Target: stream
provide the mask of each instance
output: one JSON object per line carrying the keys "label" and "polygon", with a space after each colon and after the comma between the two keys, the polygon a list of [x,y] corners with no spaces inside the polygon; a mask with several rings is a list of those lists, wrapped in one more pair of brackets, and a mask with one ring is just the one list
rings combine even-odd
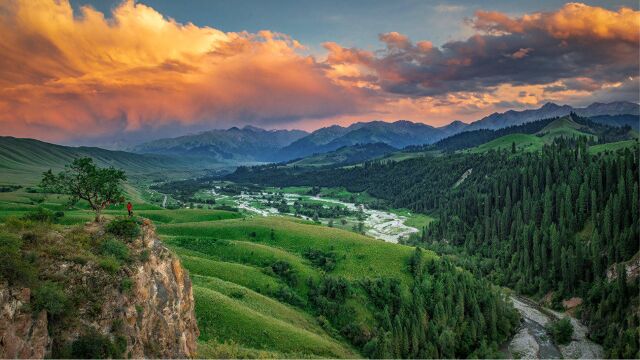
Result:
{"label": "stream", "polygon": [[[507,357],[511,358],[534,359],[558,359],[565,358],[586,359],[603,358],[604,354],[602,347],[588,339],[588,328],[575,318],[570,317],[574,330],[571,342],[566,345],[555,345],[546,329],[546,324],[569,315],[550,310],[540,306],[530,299],[520,296],[511,296],[514,307],[521,314],[523,321],[518,331],[502,350]],[[401,239],[419,231],[418,229],[405,225],[406,217],[390,212],[370,209],[354,204],[334,199],[315,196],[303,196],[309,199],[330,204],[343,206],[352,211],[361,211],[365,216],[364,222],[366,235],[388,242],[397,243]],[[267,202],[264,197],[268,193],[252,194],[243,194],[234,196],[219,195],[223,198],[232,198],[238,208],[255,213],[261,216],[294,215],[292,214],[282,214],[276,209],[272,207],[258,208],[252,205],[257,202],[263,204]],[[291,205],[302,195],[287,193],[283,194],[287,204]],[[312,220],[307,217],[302,216],[303,219]],[[211,190],[212,194],[216,195],[215,190]]]}
{"label": "stream", "polygon": [[[370,209],[355,204],[334,199],[315,196],[305,196],[297,194],[285,193],[283,195],[288,205],[292,205],[298,198],[303,197],[312,200],[325,203],[328,205],[340,205],[352,211],[362,211],[365,217],[363,221],[365,229],[365,234],[374,238],[388,242],[397,243],[402,238],[408,237],[410,234],[420,232],[417,228],[411,227],[404,224],[407,219],[407,217],[390,212]],[[252,202],[266,203],[265,196],[269,194],[264,192],[257,194],[248,194],[244,193],[231,197],[238,208],[255,213],[261,216],[268,216],[281,215],[277,209],[272,207],[258,208],[252,205]],[[311,220],[309,217],[301,216],[304,220]],[[217,195],[214,190],[210,190],[210,194]]]}
{"label": "stream", "polygon": [[524,318],[520,329],[503,350],[508,357],[512,358],[535,359],[554,359],[565,358],[586,359],[601,358],[605,355],[601,346],[588,339],[588,328],[577,319],[570,317],[574,330],[571,342],[566,345],[555,345],[546,329],[547,324],[568,315],[553,311],[540,306],[530,299],[519,296],[510,296],[514,306]]}

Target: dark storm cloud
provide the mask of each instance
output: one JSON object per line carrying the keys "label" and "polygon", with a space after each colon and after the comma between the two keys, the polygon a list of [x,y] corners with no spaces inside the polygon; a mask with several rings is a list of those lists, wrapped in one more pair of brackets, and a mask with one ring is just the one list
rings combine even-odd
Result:
{"label": "dark storm cloud", "polygon": [[572,3],[553,13],[536,13],[517,18],[510,18],[503,14],[492,12],[479,12],[469,22],[479,33],[463,41],[448,42],[438,49],[427,42],[412,43],[406,36],[396,33],[383,34],[379,38],[386,46],[378,52],[367,52],[357,49],[345,49],[333,44],[325,45],[330,52],[328,62],[358,64],[368,68],[377,74],[377,84],[386,92],[415,96],[431,96],[460,91],[477,91],[502,84],[521,85],[533,85],[546,84],[565,79],[564,89],[591,90],[598,88],[596,83],[619,82],[638,75],[638,28],[640,24],[640,12],[629,9],[614,11]]}

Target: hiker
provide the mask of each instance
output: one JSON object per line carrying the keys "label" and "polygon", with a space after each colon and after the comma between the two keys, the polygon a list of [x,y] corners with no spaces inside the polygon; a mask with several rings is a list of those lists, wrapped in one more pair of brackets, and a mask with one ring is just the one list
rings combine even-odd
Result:
{"label": "hiker", "polygon": [[132,210],[132,206],[131,202],[128,202],[126,207],[127,207],[128,215],[130,218],[133,214]]}

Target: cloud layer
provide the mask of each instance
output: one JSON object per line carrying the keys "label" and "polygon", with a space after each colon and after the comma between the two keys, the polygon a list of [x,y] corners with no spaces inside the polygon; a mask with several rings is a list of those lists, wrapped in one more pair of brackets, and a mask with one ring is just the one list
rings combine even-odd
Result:
{"label": "cloud layer", "polygon": [[257,34],[239,33],[225,33],[212,28],[177,23],[142,4],[126,1],[115,9],[111,18],[106,19],[103,14],[86,6],[76,15],[67,1],[24,0],[0,3],[0,51],[3,55],[0,59],[0,123],[5,132],[28,137],[34,131],[62,137],[80,130],[92,135],[103,134],[119,130],[134,131],[139,128],[160,126],[173,122],[188,124],[196,122],[210,122],[212,126],[239,121],[267,124],[291,119],[325,117],[354,111],[356,106],[347,88],[337,86],[325,76],[321,65],[312,58],[299,55],[297,50],[302,46],[285,35],[266,31]]}
{"label": "cloud layer", "polygon": [[179,23],[142,4],[125,0],[108,17],[88,6],[75,13],[67,0],[8,0],[0,3],[0,133],[62,141],[82,136],[99,137],[164,129],[219,127],[247,123],[265,126],[300,125],[310,128],[334,122],[343,123],[359,120],[406,118],[440,123],[458,119],[472,119],[505,106],[532,106],[548,100],[584,102],[596,95],[605,100],[637,100],[640,12],[626,8],[611,10],[571,2],[556,11],[512,17],[499,12],[479,11],[467,23],[476,33],[465,40],[453,41],[437,46],[428,41],[412,41],[396,31],[378,36],[384,48],[374,51],[345,47],[333,42],[324,43],[327,54],[320,57],[302,55],[303,46],[285,34],[263,31],[256,34],[223,32],[213,28]]}
{"label": "cloud layer", "polygon": [[466,40],[449,42],[439,48],[426,41],[414,43],[402,34],[390,33],[380,35],[380,40],[385,46],[382,51],[373,52],[356,49],[346,49],[334,43],[324,44],[330,53],[328,60],[332,65],[357,66],[362,70],[361,77],[351,76],[357,81],[363,81],[365,76],[371,79],[369,86],[377,86],[389,93],[413,96],[434,96],[457,92],[483,91],[503,84],[520,85],[535,85],[552,83],[559,80],[588,79],[599,82],[619,82],[638,75],[638,57],[640,18],[639,12],[624,8],[616,12],[573,2],[553,13],[535,13],[513,18],[502,13],[478,11],[469,22],[478,33]]}

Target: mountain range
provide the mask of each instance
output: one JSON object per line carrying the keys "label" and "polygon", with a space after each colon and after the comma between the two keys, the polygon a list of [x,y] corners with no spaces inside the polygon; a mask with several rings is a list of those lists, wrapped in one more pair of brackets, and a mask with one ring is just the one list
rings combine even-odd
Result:
{"label": "mountain range", "polygon": [[628,125],[637,130],[640,105],[629,102],[613,102],[611,103],[595,103],[583,108],[547,103],[540,108],[520,111],[510,110],[503,113],[494,113],[469,124],[459,121],[454,121],[445,126],[439,127],[403,120],[392,122],[376,121],[355,123],[345,127],[337,125],[322,128],[309,133],[299,130],[266,130],[251,126],[240,128],[234,127],[224,130],[213,130],[190,135],[156,140],[138,145],[130,149],[135,152],[178,156],[185,159],[189,158],[206,159],[211,163],[268,162],[282,162],[337,150],[346,146],[381,143],[400,149],[407,146],[430,144],[462,132],[483,129],[494,130],[543,119],[565,116],[572,112],[584,117],[590,117],[593,121],[614,126]]}
{"label": "mountain range", "polygon": [[130,150],[139,153],[148,153],[186,157],[208,158],[210,162],[242,162],[251,161],[266,162],[271,161],[280,149],[299,139],[309,135],[307,132],[299,130],[266,130],[251,126],[246,126],[242,128],[234,127],[224,130],[211,130],[192,135],[186,135],[174,138],[166,138],[144,143],[134,147]]}
{"label": "mountain range", "polygon": [[577,108],[567,105],[559,105],[549,102],[537,109],[526,110],[520,111],[510,110],[503,113],[494,113],[468,125],[464,130],[491,129],[498,129],[509,126],[518,125],[528,122],[549,118],[565,116],[572,112],[584,117],[593,117],[605,115],[613,116],[622,115],[632,115],[637,118],[640,114],[640,105],[629,102],[595,103],[583,108]]}

